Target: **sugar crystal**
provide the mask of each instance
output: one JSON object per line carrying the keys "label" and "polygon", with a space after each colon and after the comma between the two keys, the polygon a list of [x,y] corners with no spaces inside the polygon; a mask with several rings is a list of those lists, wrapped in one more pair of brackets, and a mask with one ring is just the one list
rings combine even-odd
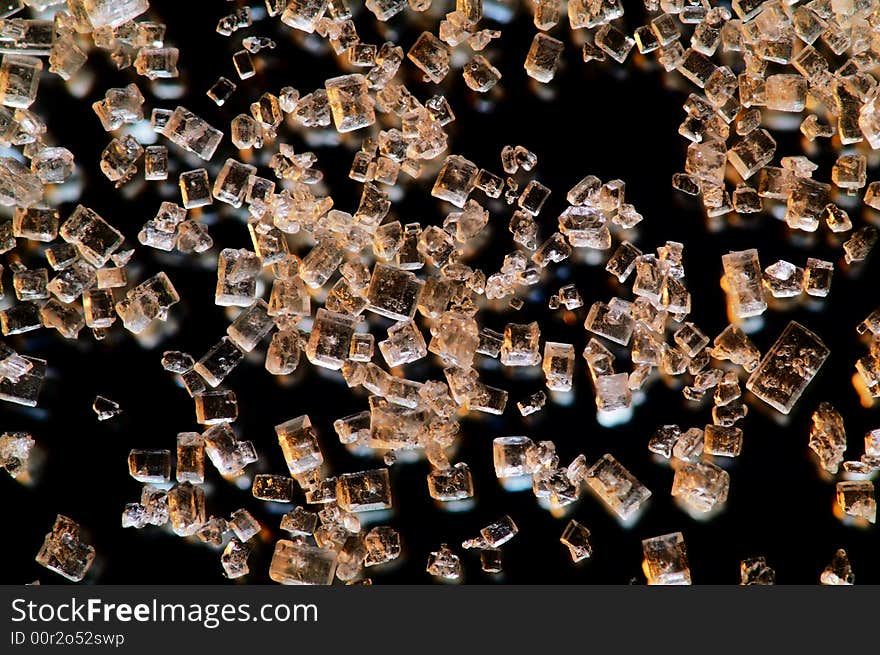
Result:
{"label": "sugar crystal", "polygon": [[691,585],[691,578],[684,539],[681,532],[676,532],[641,541],[644,555],[643,569],[649,585]]}
{"label": "sugar crystal", "polygon": [[846,434],[842,417],[828,402],[822,402],[812,416],[812,425],[810,433],[809,448],[815,452],[823,469],[832,474],[836,474],[840,465],[843,461],[843,454],[846,448]]}
{"label": "sugar crystal", "polygon": [[58,514],[51,532],[46,535],[41,548],[35,559],[38,563],[72,581],[78,582],[83,579],[94,561],[95,555],[95,549],[83,541],[80,527],[74,520]]}
{"label": "sugar crystal", "polygon": [[587,484],[603,502],[623,520],[630,518],[637,512],[639,508],[650,496],[651,492],[643,485],[610,454],[605,454],[588,470],[586,480]]}
{"label": "sugar crystal", "polygon": [[874,492],[874,482],[869,480],[838,481],[836,489],[838,506],[843,513],[854,518],[864,520],[875,524],[877,510]]}
{"label": "sugar crystal", "polygon": [[820,584],[827,585],[853,585],[855,578],[846,552],[842,549],[838,549],[829,565],[824,569],[820,575]]}
{"label": "sugar crystal", "polygon": [[789,413],[809,383],[815,376],[829,354],[829,350],[817,336],[796,322],[791,321],[751,375],[746,383],[746,387],[759,398],[784,414]]}

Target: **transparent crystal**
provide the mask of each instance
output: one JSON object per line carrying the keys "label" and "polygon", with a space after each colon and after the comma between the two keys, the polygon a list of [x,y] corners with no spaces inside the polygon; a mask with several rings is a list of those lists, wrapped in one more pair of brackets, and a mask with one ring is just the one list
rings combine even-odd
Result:
{"label": "transparent crystal", "polygon": [[643,569],[649,585],[691,585],[691,578],[686,549],[682,532],[676,532],[641,541],[644,555]]}
{"label": "transparent crystal", "polygon": [[56,518],[51,532],[46,535],[43,543],[35,559],[41,565],[74,582],[80,582],[85,576],[95,559],[95,549],[83,541],[80,527],[76,522],[69,518],[59,514]]}
{"label": "transparent crystal", "polygon": [[632,517],[652,493],[642,484],[610,454],[605,454],[587,472],[586,483],[607,506],[623,520]]}
{"label": "transparent crystal", "polygon": [[707,512],[726,501],[729,487],[729,477],[728,473],[716,465],[706,462],[686,462],[676,468],[672,489],[672,495],[680,499],[689,507],[698,512]]}
{"label": "transparent crystal", "polygon": [[759,398],[784,414],[788,414],[828,356],[829,350],[817,336],[796,322],[791,321],[747,381],[746,387]]}
{"label": "transparent crystal", "polygon": [[301,541],[292,541],[281,539],[276,543],[269,571],[269,576],[273,581],[287,585],[331,585],[335,575],[337,562],[337,553],[332,549],[313,546]]}
{"label": "transparent crystal", "polygon": [[809,447],[818,457],[823,469],[832,474],[836,474],[843,459],[843,454],[846,448],[846,434],[842,417],[828,402],[822,402],[812,416],[812,425],[810,435]]}

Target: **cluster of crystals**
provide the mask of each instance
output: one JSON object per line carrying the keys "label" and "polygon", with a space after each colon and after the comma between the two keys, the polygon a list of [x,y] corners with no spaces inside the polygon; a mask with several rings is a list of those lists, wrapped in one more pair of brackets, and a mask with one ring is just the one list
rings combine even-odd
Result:
{"label": "cluster of crystals", "polygon": [[[678,131],[689,143],[684,173],[675,174],[672,185],[682,192],[701,196],[707,216],[713,219],[734,212],[743,215],[762,211],[765,201],[785,201],[784,220],[791,229],[815,232],[823,221],[832,233],[849,232],[853,226],[845,207],[853,205],[851,197],[867,186],[864,204],[877,203],[877,186],[866,185],[866,155],[849,151],[839,155],[831,172],[831,184],[812,179],[817,165],[802,155],[781,156],[780,166],[773,166],[778,143],[762,124],[775,130],[794,129],[797,125],[808,142],[837,136],[844,147],[865,142],[873,149],[880,147],[880,108],[876,101],[876,89],[868,72],[878,58],[870,38],[878,26],[874,3],[842,4],[816,1],[796,6],[749,0],[732,3],[732,11],[724,6],[652,3],[648,10],[655,14],[648,25],[635,29],[635,40],[622,35],[628,51],[635,42],[642,54],[653,52],[666,71],[676,70],[699,90],[691,94],[684,105],[686,116]],[[847,262],[863,260],[876,239],[876,230],[869,226],[856,230],[844,247]],[[728,162],[739,181],[732,191],[724,186]],[[784,119],[787,114],[800,115],[801,121]],[[681,45],[690,31],[689,48]]]}
{"label": "cluster of crystals", "polygon": [[[477,549],[481,559],[481,567],[484,572],[496,574],[503,571],[500,547],[512,539],[518,532],[518,528],[512,519],[508,515],[481,529],[479,535],[462,543],[462,549]],[[433,552],[428,563],[428,572],[435,576],[436,564]],[[440,576],[449,579],[456,579],[440,574]],[[432,571],[432,562],[435,566]]]}
{"label": "cluster of crystals", "polygon": [[864,452],[858,461],[847,461],[843,462],[843,468],[846,473],[870,474],[879,469],[880,469],[880,430],[875,429],[867,432],[864,437]]}
{"label": "cluster of crystals", "polygon": [[838,474],[842,464],[843,471],[850,477],[854,476],[862,479],[849,479],[838,481],[836,487],[837,507],[842,518],[852,522],[865,521],[871,523],[876,522],[876,507],[874,483],[869,477],[880,467],[880,432],[874,430],[867,433],[864,439],[864,453],[859,461],[844,461],[844,453],[847,448],[847,438],[843,418],[829,403],[823,401],[812,415],[812,426],[809,439],[809,448],[815,453],[820,468],[826,473],[832,476]]}
{"label": "cluster of crystals", "polygon": [[[128,281],[125,267],[134,251],[123,246],[123,234],[93,209],[79,204],[65,220],[53,205],[71,198],[69,193],[58,193],[55,184],[76,183],[74,155],[67,149],[57,145],[45,122],[30,109],[36,98],[45,61],[39,57],[48,57],[48,72],[70,81],[88,60],[81,35],[89,35],[96,48],[105,51],[119,70],[133,66],[137,73],[152,80],[176,77],[177,50],[164,45],[165,25],[138,19],[149,7],[147,0],[124,0],[114,3],[71,0],[62,7],[56,2],[29,3],[42,10],[52,5],[51,19],[9,18],[2,22],[4,54],[0,63],[1,145],[16,150],[16,156],[0,159],[0,203],[14,207],[12,221],[0,220],[0,254],[14,249],[19,238],[41,248],[18,248],[11,264],[16,302],[0,311],[0,328],[5,337],[46,327],[54,329],[67,339],[75,339],[86,326],[97,339],[103,339],[118,317],[134,332],[142,332],[154,318],[165,319],[169,307],[179,300],[169,280],[162,273],[125,293]],[[101,155],[99,165],[104,174],[118,186],[131,179],[142,156],[145,162],[145,180],[162,180],[167,176],[168,156],[165,146],[142,147],[131,133],[116,135]],[[17,359],[7,356],[3,348],[0,375],[0,399],[30,406],[36,405],[47,362],[28,357]],[[109,90],[92,107],[104,130],[111,132],[142,123],[144,97],[135,83]],[[42,252],[48,265],[24,264],[16,255],[32,252]]]}
{"label": "cluster of crystals", "polygon": [[[725,502],[729,491],[729,473],[713,462],[713,457],[736,457],[741,453],[743,437],[742,430],[734,425],[709,424],[704,429],[691,428],[682,433],[678,425],[665,425],[658,429],[649,441],[648,449],[666,460],[672,458],[672,464],[675,471],[671,494],[689,509],[698,513],[709,512]],[[739,392],[738,384],[734,378],[733,383]]]}
{"label": "cluster of crystals", "polygon": [[[638,505],[651,494],[608,454],[592,467],[588,466],[585,456],[580,453],[568,466],[561,466],[553,441],[534,442],[527,436],[496,437],[493,441],[493,457],[495,474],[504,487],[510,489],[519,489],[530,486],[539,502],[549,509],[562,508],[577,501],[584,481],[592,488],[596,489],[598,496],[612,507]],[[636,483],[626,489],[621,484],[615,487],[610,478],[616,474],[627,477]],[[611,460],[617,469],[605,475],[606,459]]]}
{"label": "cluster of crystals", "polygon": [[[127,284],[126,266],[134,251],[123,247],[123,235],[95,211],[80,204],[60,226],[58,210],[16,207],[10,236],[53,244],[45,249],[46,261],[56,274],[50,279],[46,268],[26,268],[18,260],[14,264],[14,285],[18,303],[0,312],[0,327],[4,336],[24,333],[44,327],[53,328],[68,339],[76,339],[83,327],[89,327],[96,339],[103,339],[118,317],[131,332],[139,333],[148,327],[154,318],[166,319],[168,309],[180,299],[168,277],[162,272],[125,292]],[[35,386],[40,376],[40,368],[26,358],[24,364],[6,356],[3,361],[3,377],[26,387]],[[29,397],[22,397],[18,402],[29,405]],[[53,243],[59,235],[64,243]],[[10,248],[16,243],[12,237]]]}
{"label": "cluster of crystals", "polygon": [[[398,532],[389,526],[378,526],[368,530],[362,527],[358,513],[386,510],[392,507],[388,470],[384,468],[340,475],[334,478],[321,478],[318,468],[309,468],[300,473],[293,473],[293,469],[314,460],[314,453],[296,457],[295,452],[300,446],[282,441],[282,448],[293,478],[304,488],[307,502],[323,506],[316,514],[298,506],[282,518],[281,529],[291,533],[291,539],[281,539],[276,543],[269,573],[271,579],[282,584],[329,584],[335,579],[348,583],[369,583],[369,578],[362,577],[367,568],[388,563],[401,556],[401,542]],[[309,448],[303,445],[302,453]]]}
{"label": "cluster of crystals", "polygon": [[[185,107],[151,109],[149,128],[173,148],[144,139],[145,99],[137,84],[108,89],[91,107],[111,139],[97,165],[117,188],[133,181],[143,158],[144,181],[165,182],[179,159],[197,167],[178,172],[180,202],[163,201],[136,235],[141,246],[182,256],[204,254],[214,246],[202,213],[210,206],[245,217],[252,247],[217,252],[216,305],[234,308],[226,333],[198,360],[183,351],[165,351],[161,362],[192,398],[200,432],[178,433],[175,449],[135,449],[128,454],[129,475],[143,485],[139,501],[124,506],[123,527],[163,526],[221,549],[221,567],[229,579],[249,574],[248,556],[264,526],[244,508],[223,518],[206,514],[206,457],[221,476],[250,486],[254,499],[291,505],[301,491],[312,510],[294,506],[283,518],[269,573],[277,583],[302,584],[364,581],[364,569],[398,558],[401,538],[391,527],[362,528],[358,514],[393,507],[388,468],[331,475],[316,431],[306,414],[275,426],[288,474],[242,474],[261,457],[232,427],[240,415],[236,393],[222,386],[236,367],[267,340],[264,367],[273,376],[289,376],[305,360],[367,393],[367,409],[334,421],[339,441],[353,453],[379,455],[388,466],[415,453],[428,459],[427,494],[447,507],[467,506],[475,495],[469,464],[452,461],[462,420],[470,411],[500,416],[507,408],[508,392],[480,380],[482,368],[543,371],[545,386],[516,404],[523,417],[565,397],[575,384],[575,345],[544,339],[537,321],[485,328],[476,317],[485,306],[518,308],[551,265],[608,256],[605,270],[621,285],[631,279],[633,300],[595,301],[585,310],[584,327],[592,335],[583,353],[594,389],[598,418],[605,426],[624,420],[651,380],[687,375],[684,398],[695,403],[713,395],[712,422],[703,429],[665,425],[650,439],[649,450],[673,462],[672,495],[692,512],[707,513],[726,501],[730,475],[709,458],[739,456],[745,415],[738,367],[749,374],[746,389],[787,415],[829,355],[820,338],[793,320],[763,358],[738,323],[763,313],[778,298],[827,296],[834,264],[810,257],[803,268],[782,259],[762,270],[756,249],[728,253],[721,260],[730,324],[713,341],[692,321],[681,243],[669,241],[648,255],[630,241],[643,217],[625,198],[625,182],[586,176],[569,190],[550,237],[540,238],[538,219],[552,191],[532,175],[538,156],[520,144],[501,149],[502,177],[449,150],[446,128],[456,117],[442,94],[420,99],[400,80],[410,64],[436,85],[457,66],[472,91],[496,95],[501,72],[481,53],[501,32],[481,28],[482,0],[458,0],[434,32],[423,31],[410,46],[362,43],[346,1],[266,0],[267,13],[293,29],[324,39],[349,71],[306,94],[290,86],[262,94],[229,124],[230,137],[240,156],[212,163],[225,133]],[[869,69],[879,61],[872,33],[880,26],[874,5],[813,1],[801,6],[738,0],[731,6],[646,0],[649,21],[630,36],[623,31],[621,1],[567,2],[570,28],[584,29],[583,60],[624,62],[635,45],[703,90],[688,97],[680,132],[689,142],[684,172],[673,176],[673,187],[701,198],[709,217],[760,212],[766,200],[786,201],[781,215],[792,229],[849,234],[842,246],[846,265],[866,259],[878,237],[874,226],[852,227],[853,197],[864,189],[864,204],[880,211],[880,182],[867,183],[868,156],[849,150],[836,159],[829,184],[811,178],[817,166],[804,156],[776,157],[776,140],[761,124],[780,130],[777,113],[811,112],[799,127],[808,141],[837,135],[842,144],[880,148],[880,103]],[[0,204],[14,207],[12,221],[0,221],[0,254],[13,250],[19,237],[42,245],[49,268],[28,268],[15,257],[10,264],[17,303],[0,312],[3,336],[49,327],[74,340],[85,326],[100,340],[117,322],[146,343],[155,337],[179,296],[165,272],[136,284],[122,233],[95,211],[79,204],[63,223],[52,186],[76,179],[73,153],[54,143],[45,123],[32,110],[47,54],[49,72],[69,81],[86,63],[83,34],[120,69],[133,67],[157,98],[176,96],[178,49],[164,45],[165,25],[138,19],[148,8],[148,0],[70,0],[48,21],[4,19],[0,68],[0,144],[22,156],[0,158]],[[582,482],[622,521],[633,520],[652,493],[609,453],[589,466],[583,453],[562,467],[553,442],[510,436],[493,439],[495,474],[507,489],[529,484],[541,504],[554,510],[578,501]],[[297,152],[278,135],[286,128],[301,132],[307,144],[322,144],[324,128],[358,145],[347,177],[363,186],[356,207],[346,212],[326,193],[314,151]],[[845,436],[841,416],[824,403],[815,414],[810,443],[825,471],[870,474],[880,465],[880,443],[872,431],[860,462],[843,462]],[[536,29],[524,63],[528,76],[549,83],[560,65],[564,44],[546,33],[559,22],[561,9],[554,0],[532,2]],[[35,406],[47,364],[0,343],[0,400]],[[81,579],[95,553],[79,540],[77,524],[60,516],[37,560],[73,580]],[[643,541],[645,575],[651,585],[691,582],[681,532]],[[391,207],[402,186],[436,172],[430,195],[451,206],[440,226],[397,221]],[[258,70],[254,55],[276,46],[269,37],[247,36],[231,59],[238,83],[222,75],[205,93],[220,107]],[[495,272],[485,272],[465,262],[490,235],[492,210],[510,206],[508,229],[516,246]],[[500,546],[518,532],[507,515],[461,545],[479,550],[484,572],[501,572]],[[838,506],[845,515],[874,522],[876,508],[871,480],[844,480],[837,484]],[[24,475],[32,439],[21,432],[0,436],[0,464],[13,476]],[[428,557],[427,573],[443,579],[461,578],[461,560],[446,543]],[[591,556],[590,530],[572,520],[560,536],[575,563]],[[365,7],[382,22],[405,10],[426,11],[431,0],[368,0]],[[880,396],[880,347],[873,344],[856,368],[871,396]],[[264,14],[241,6],[219,20],[216,31],[228,37]],[[776,576],[762,557],[741,562],[742,584],[771,584]],[[573,283],[550,295],[549,308],[579,311],[585,301]],[[121,412],[116,402],[99,396],[92,407],[102,421]],[[442,365],[442,379],[427,379],[413,369],[431,358]],[[627,347],[631,371],[615,372],[616,347]],[[377,344],[366,317],[389,319]],[[313,245],[302,258],[292,252],[290,236]],[[858,327],[880,335],[880,312]],[[256,164],[267,164],[276,180],[260,176]],[[689,49],[681,44],[693,25]]]}
{"label": "cluster of crystals", "polygon": [[[291,504],[298,486],[304,491],[307,503],[321,506],[316,513],[296,506],[282,518],[280,529],[290,533],[292,539],[281,539],[276,544],[269,575],[275,581],[286,584],[328,584],[334,580],[352,581],[366,568],[393,560],[400,555],[400,541],[397,532],[386,526],[363,531],[357,513],[389,509],[392,503],[388,470],[380,469],[329,477],[322,475],[323,458],[316,433],[306,415],[276,426],[277,435],[290,475],[258,474],[253,477],[252,496],[265,502]],[[177,435],[175,483],[171,484],[172,452],[166,449],[132,450],[128,459],[130,475],[143,485],[140,502],[126,504],[122,517],[122,527],[143,528],[148,525],[160,526],[168,523],[175,534],[182,537],[195,535],[203,542],[222,551],[220,559],[225,575],[231,579],[249,574],[247,559],[253,545],[248,543],[264,530],[258,520],[245,509],[237,509],[227,518],[207,515],[203,485],[206,481],[205,463],[206,457],[223,477],[240,478],[245,467],[257,461],[257,455],[252,443],[238,439],[230,424],[234,417],[215,423],[203,433],[187,432]],[[181,360],[180,354],[165,353],[169,362]]]}

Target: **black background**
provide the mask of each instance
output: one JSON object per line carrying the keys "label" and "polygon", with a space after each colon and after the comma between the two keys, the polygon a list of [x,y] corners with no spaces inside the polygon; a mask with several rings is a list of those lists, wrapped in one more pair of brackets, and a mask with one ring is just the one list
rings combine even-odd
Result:
{"label": "black background", "polygon": [[[462,554],[466,583],[624,583],[641,580],[641,539],[679,530],[684,533],[695,583],[736,583],[741,558],[765,555],[781,583],[813,584],[838,547],[848,549],[858,582],[880,582],[877,530],[848,527],[833,515],[834,482],[820,477],[807,447],[811,411],[827,399],[843,414],[849,434],[848,459],[859,459],[864,431],[877,426],[876,411],[861,407],[850,380],[855,360],[867,350],[853,328],[877,305],[875,261],[857,270],[836,269],[830,297],[810,303],[770,308],[753,340],[764,353],[791,318],[820,334],[832,354],[787,421],[752,399],[742,456],[724,465],[731,474],[730,497],[722,512],[706,523],[694,520],[671,502],[672,469],[653,460],[645,445],[654,429],[665,422],[700,427],[711,421],[711,406],[686,403],[679,390],[654,382],[628,424],[610,429],[598,426],[584,361],[578,356],[573,403],[553,404],[524,421],[514,403],[543,385],[543,375],[509,377],[492,361],[480,361],[482,379],[511,391],[504,417],[475,414],[464,420],[457,461],[466,461],[474,474],[477,499],[473,511],[453,514],[432,503],[426,492],[427,462],[395,464],[391,470],[395,508],[387,522],[401,532],[406,555],[393,568],[368,572],[376,583],[427,582],[427,553],[446,541]],[[35,411],[4,403],[0,410],[0,429],[32,431],[39,448],[32,487],[0,476],[3,511],[1,582],[62,581],[32,560],[58,512],[80,521],[99,555],[88,581],[107,583],[223,583],[218,551],[158,528],[122,530],[119,517],[125,503],[138,501],[141,486],[128,476],[125,461],[130,448],[174,448],[176,432],[197,429],[191,400],[159,363],[162,350],[181,349],[199,357],[224,334],[231,315],[213,304],[214,268],[219,247],[252,248],[242,216],[215,205],[205,212],[216,247],[204,257],[186,259],[139,247],[129,275],[139,280],[165,269],[183,298],[171,311],[167,337],[145,349],[117,324],[105,342],[95,342],[85,329],[76,343],[44,330],[8,340],[19,352],[48,359],[50,370]],[[491,103],[467,89],[456,69],[441,86],[422,83],[409,61],[401,66],[410,90],[423,100],[440,91],[448,96],[456,113],[450,150],[500,174],[499,150],[506,144],[523,144],[540,157],[533,175],[554,190],[539,219],[544,238],[552,232],[569,188],[587,173],[626,181],[626,197],[646,219],[629,238],[647,252],[669,239],[684,242],[687,283],[693,297],[692,320],[713,337],[727,324],[719,257],[730,249],[759,248],[763,267],[782,257],[803,267],[809,255],[838,261],[843,251],[823,233],[794,236],[768,213],[709,226],[696,203],[671,189],[670,176],[683,168],[686,141],[677,134],[687,87],[678,75],[669,76],[634,49],[626,65],[583,63],[565,20],[550,33],[566,41],[563,68],[551,85],[536,86],[521,67],[536,28],[522,11],[485,54],[504,75]],[[177,172],[202,166],[174,148],[170,182],[136,193],[135,181],[120,193],[98,172],[98,156],[109,140],[89,106],[110,87],[136,81],[147,98],[146,109],[184,105],[227,133],[212,166],[236,154],[228,139],[229,120],[262,94],[290,84],[305,94],[346,69],[342,62],[271,18],[226,38],[213,31],[218,19],[237,5],[231,2],[189,3],[153,0],[151,17],[168,23],[166,43],[179,47],[183,99],[161,99],[149,93],[150,85],[131,71],[116,72],[98,50],[89,56],[95,83],[85,98],[71,98],[58,78],[44,74],[36,111],[47,118],[53,139],[74,151],[85,188],[80,202],[97,210],[135,243],[137,232],[163,199],[177,200]],[[336,474],[383,464],[348,454],[336,441],[332,420],[368,408],[364,392],[352,393],[338,376],[303,363],[290,379],[276,380],[263,369],[264,342],[226,381],[241,405],[235,431],[256,444],[262,460],[247,473],[286,471],[272,426],[307,412],[320,434],[325,457]],[[553,440],[564,464],[583,452],[590,463],[609,451],[654,492],[650,504],[636,525],[623,529],[586,490],[564,519],[540,508],[531,493],[502,491],[492,468],[491,439],[511,433]],[[560,311],[547,311],[544,291],[534,293],[520,312],[484,310],[479,323],[500,331],[506,322],[540,319],[543,339],[573,342],[579,355],[588,338],[581,325],[591,302],[625,294],[599,265],[566,265],[545,274],[541,290],[575,281],[587,304],[568,325]],[[268,582],[268,565],[281,513],[221,479],[208,465],[208,514],[225,515],[242,506],[250,509],[266,527],[250,559],[250,583]],[[503,548],[505,574],[482,574],[476,552],[461,552],[459,543],[507,512],[519,524],[520,534]],[[361,189],[346,174],[361,132],[341,148],[314,148],[338,208],[353,211]],[[398,220],[440,225],[447,210],[428,195],[435,175],[429,171],[391,211]],[[256,77],[239,83],[230,59],[244,35],[272,35],[279,48],[261,52],[262,68]],[[491,273],[513,246],[506,228],[511,209],[490,203],[492,232],[479,265]],[[588,526],[593,535],[594,557],[575,566],[558,540],[569,516]],[[407,50],[421,29],[435,30],[436,14],[418,28],[397,15],[387,34]],[[225,107],[218,108],[203,94],[222,73],[240,85]],[[116,400],[126,413],[100,424],[90,407],[96,393]],[[372,15],[359,7],[358,29],[365,42],[382,43]],[[404,370],[411,379],[443,379],[436,362],[425,360]],[[803,153],[798,133],[777,133],[778,156]],[[828,180],[833,156],[817,152],[817,179]],[[627,3],[629,32],[643,21],[640,3]],[[284,128],[280,135],[299,151],[310,149],[298,134]],[[856,227],[868,219],[852,212]],[[38,252],[24,258],[38,267]]]}

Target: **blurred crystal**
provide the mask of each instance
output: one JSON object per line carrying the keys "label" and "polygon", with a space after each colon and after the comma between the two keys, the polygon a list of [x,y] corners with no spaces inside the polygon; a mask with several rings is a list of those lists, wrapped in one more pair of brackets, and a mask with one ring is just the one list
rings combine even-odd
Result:
{"label": "blurred crystal", "polygon": [[873,248],[877,240],[877,229],[870,225],[858,229],[853,232],[851,237],[843,245],[845,253],[845,261],[848,264],[865,260],[868,256]]}
{"label": "blurred crystal", "polygon": [[870,480],[851,480],[838,482],[836,487],[837,501],[840,510],[846,515],[872,523],[876,523],[876,514],[877,508],[874,493],[874,483]]}
{"label": "blurred crystal", "polygon": [[672,489],[672,495],[679,498],[691,508],[699,512],[707,512],[726,501],[729,487],[729,477],[728,473],[716,465],[706,462],[686,462],[676,468]]}
{"label": "blurred crystal", "polygon": [[332,583],[336,571],[337,555],[333,549],[316,547],[300,541],[292,541],[281,539],[276,543],[269,571],[269,576],[273,581],[287,585],[328,585]]}
{"label": "blurred crystal", "polygon": [[824,569],[820,575],[820,584],[827,585],[853,585],[855,578],[846,552],[842,549],[838,549],[829,565]]}
{"label": "blurred crystal", "polygon": [[756,585],[775,585],[775,571],[767,565],[765,557],[756,557],[743,560],[740,565],[741,581],[741,586]]}

